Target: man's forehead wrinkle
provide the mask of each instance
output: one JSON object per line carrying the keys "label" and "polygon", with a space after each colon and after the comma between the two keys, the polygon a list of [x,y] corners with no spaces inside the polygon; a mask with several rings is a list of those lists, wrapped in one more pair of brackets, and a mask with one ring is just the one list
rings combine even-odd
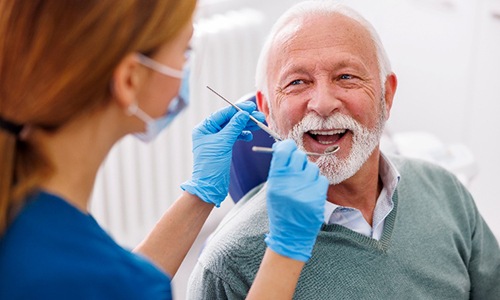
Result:
{"label": "man's forehead wrinkle", "polygon": [[[299,58],[304,51],[309,51],[313,49],[319,49],[321,50],[325,48],[322,44],[315,47],[301,46],[296,46],[286,45],[288,46],[278,49],[276,49],[278,53],[287,53],[287,57],[294,59],[287,59],[283,57],[281,60],[282,64],[281,69],[284,71],[288,71],[293,69],[297,71],[305,70],[301,65],[295,58]],[[354,64],[358,65],[362,65],[368,68],[367,63],[353,55],[352,56],[352,52],[346,51],[338,51],[336,60],[328,63],[329,66],[337,68],[342,68],[350,66]],[[332,47],[331,45],[328,47]]]}
{"label": "man's forehead wrinkle", "polygon": [[[293,34],[286,36],[281,36],[281,42],[276,44],[274,51],[274,56],[275,60],[279,60],[286,61],[294,59],[286,59],[286,57],[293,58],[300,57],[301,53],[312,51],[319,49],[319,50],[323,49],[328,45],[318,44],[312,45],[311,43],[307,43],[308,38],[309,39],[308,35],[303,32],[299,33],[295,31]],[[279,55],[284,53],[288,55]],[[285,64],[287,65],[293,62],[290,62]],[[314,38],[310,39],[314,41]]]}

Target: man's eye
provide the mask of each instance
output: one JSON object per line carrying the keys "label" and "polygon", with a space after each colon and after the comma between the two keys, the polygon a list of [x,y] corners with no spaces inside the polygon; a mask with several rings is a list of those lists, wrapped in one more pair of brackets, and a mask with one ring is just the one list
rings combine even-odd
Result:
{"label": "man's eye", "polygon": [[347,74],[342,74],[340,77],[340,79],[346,80],[354,78],[352,77],[354,76]]}
{"label": "man's eye", "polygon": [[296,80],[292,81],[289,85],[298,85],[304,83],[303,80]]}

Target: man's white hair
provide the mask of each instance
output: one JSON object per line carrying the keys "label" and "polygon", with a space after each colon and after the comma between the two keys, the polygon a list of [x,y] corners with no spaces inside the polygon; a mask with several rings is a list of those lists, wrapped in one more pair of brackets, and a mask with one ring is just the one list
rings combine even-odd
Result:
{"label": "man's white hair", "polygon": [[378,64],[382,90],[384,91],[386,78],[392,71],[389,59],[378,35],[373,26],[361,15],[351,8],[331,0],[311,0],[298,3],[286,11],[277,21],[272,28],[261,51],[256,70],[256,88],[264,94],[269,102],[269,95],[267,85],[268,76],[267,72],[269,61],[269,55],[271,50],[274,45],[276,36],[285,28],[291,20],[295,20],[310,16],[329,16],[333,17],[336,13],[350,18],[357,22],[367,29],[376,47]]}

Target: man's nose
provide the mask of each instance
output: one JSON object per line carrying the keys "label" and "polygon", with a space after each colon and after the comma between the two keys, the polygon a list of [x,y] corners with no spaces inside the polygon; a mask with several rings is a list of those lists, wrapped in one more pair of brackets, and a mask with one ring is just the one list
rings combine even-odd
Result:
{"label": "man's nose", "polygon": [[312,94],[310,99],[308,103],[308,110],[316,112],[319,116],[326,117],[332,115],[335,111],[335,110],[339,109],[341,105],[341,101],[337,98],[335,96],[332,88],[327,85],[323,84],[317,84],[313,93]]}

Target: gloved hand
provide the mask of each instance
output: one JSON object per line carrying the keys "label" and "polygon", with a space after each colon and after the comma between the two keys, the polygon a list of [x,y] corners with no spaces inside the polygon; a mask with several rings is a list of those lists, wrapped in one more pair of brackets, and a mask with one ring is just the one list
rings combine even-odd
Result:
{"label": "gloved hand", "polygon": [[269,232],[265,239],[267,246],[277,253],[290,258],[305,262],[310,258],[315,241],[324,219],[324,209],[329,182],[325,177],[319,174],[319,169],[316,164],[309,162],[304,152],[298,149],[294,141],[286,140],[282,142],[278,142],[273,145],[274,150],[267,182],[267,208],[269,220]]}
{"label": "gloved hand", "polygon": [[264,121],[265,117],[261,112],[255,111],[256,105],[252,102],[247,101],[236,104],[245,112],[238,112],[234,107],[226,107],[214,113],[193,129],[192,134],[194,162],[192,178],[181,185],[182,189],[201,198],[205,202],[212,203],[219,207],[221,202],[227,197],[229,187],[230,167],[233,145],[238,140],[250,141],[253,137],[250,131],[258,129],[257,125],[249,119],[249,113],[260,121]]}

